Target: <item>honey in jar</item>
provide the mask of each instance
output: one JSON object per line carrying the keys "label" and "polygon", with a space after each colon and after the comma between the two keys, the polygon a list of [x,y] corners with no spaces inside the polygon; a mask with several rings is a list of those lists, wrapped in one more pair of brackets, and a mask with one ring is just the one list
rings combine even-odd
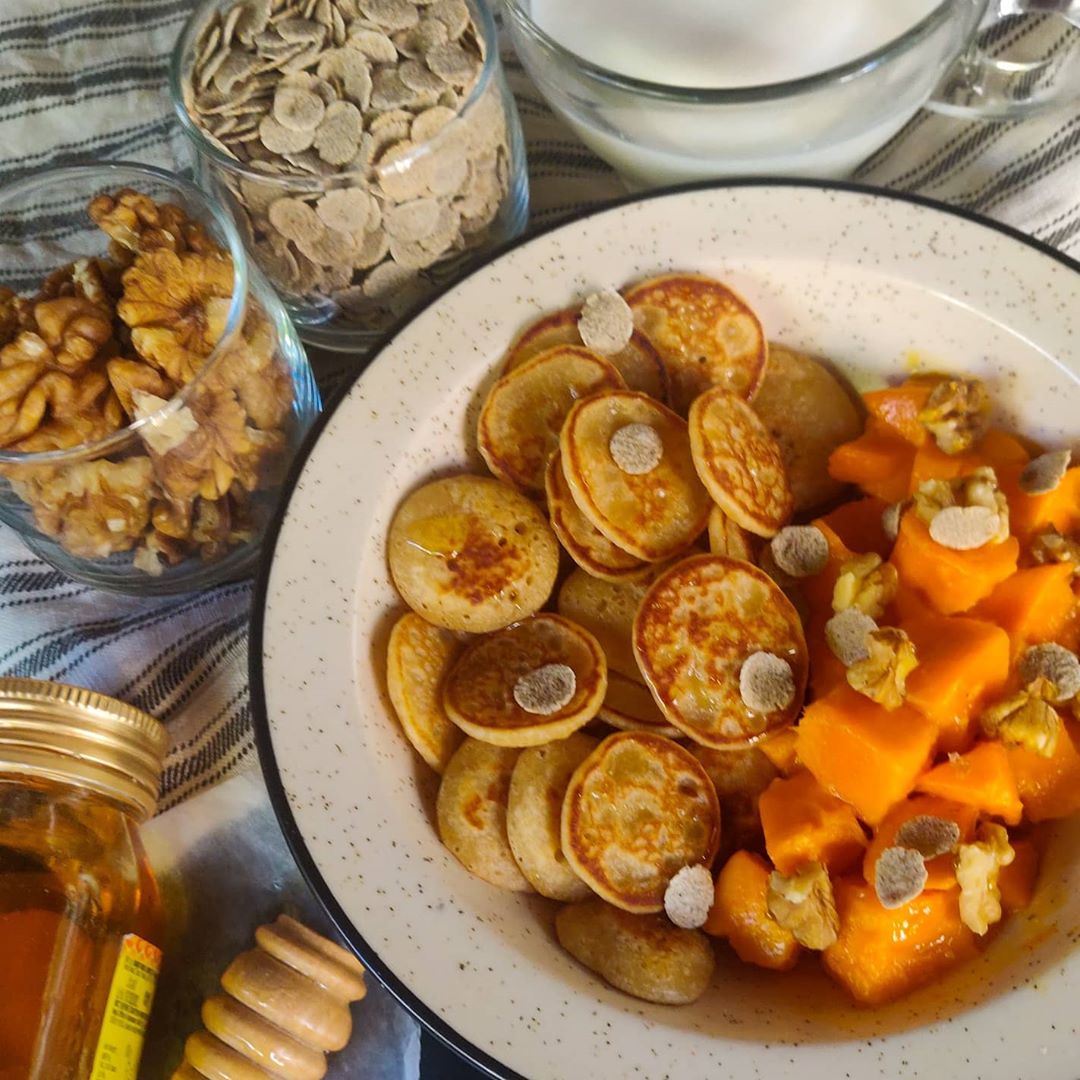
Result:
{"label": "honey in jar", "polygon": [[154,811],[167,735],[156,719],[122,702],[79,688],[27,679],[0,678],[0,1080],[135,1080],[160,960],[161,919],[158,892],[139,837],[139,827]]}

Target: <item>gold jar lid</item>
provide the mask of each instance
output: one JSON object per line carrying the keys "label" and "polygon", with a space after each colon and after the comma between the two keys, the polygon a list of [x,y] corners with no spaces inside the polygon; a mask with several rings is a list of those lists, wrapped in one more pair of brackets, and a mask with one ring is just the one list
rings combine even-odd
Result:
{"label": "gold jar lid", "polygon": [[0,678],[0,776],[15,774],[79,785],[123,802],[145,818],[154,813],[167,740],[167,730],[152,716],[119,700],[84,688],[26,678]]}

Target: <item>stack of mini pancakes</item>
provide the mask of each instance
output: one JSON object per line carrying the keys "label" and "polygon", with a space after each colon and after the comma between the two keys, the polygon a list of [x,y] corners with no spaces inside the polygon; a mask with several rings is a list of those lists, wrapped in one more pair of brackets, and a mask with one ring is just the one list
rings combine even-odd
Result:
{"label": "stack of mini pancakes", "polygon": [[826,472],[829,453],[863,429],[850,393],[819,361],[767,342],[759,320],[745,301],[720,282],[698,274],[672,274],[589,296],[582,306],[546,315],[514,340],[478,417],[477,446],[493,476],[459,475],[425,484],[404,499],[391,525],[387,551],[393,579],[410,610],[394,627],[388,649],[388,689],[406,737],[441,778],[437,807],[439,836],[464,867],[495,886],[540,894],[565,904],[555,920],[559,940],[573,955],[620,989],[648,1000],[684,1004],[701,995],[713,974],[713,948],[685,895],[672,881],[760,838],[756,798],[778,773],[760,747],[797,720],[806,688],[808,659],[796,592],[758,550],[787,523],[841,494]]}

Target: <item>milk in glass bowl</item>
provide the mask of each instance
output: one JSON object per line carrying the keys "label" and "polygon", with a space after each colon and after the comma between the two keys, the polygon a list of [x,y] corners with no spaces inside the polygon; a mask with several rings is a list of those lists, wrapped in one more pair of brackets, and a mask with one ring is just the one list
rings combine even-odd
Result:
{"label": "milk in glass bowl", "polygon": [[1048,8],[1041,0],[786,0],[676,0],[662,5],[646,0],[504,0],[512,38],[527,71],[551,105],[598,155],[610,162],[633,188],[746,173],[839,178],[846,174],[899,131],[933,93],[940,108],[962,115],[1005,119],[1071,103],[1080,95],[1080,17],[1064,2],[1054,8],[1077,23],[1050,55],[1016,62],[984,53],[975,32],[1005,17]]}

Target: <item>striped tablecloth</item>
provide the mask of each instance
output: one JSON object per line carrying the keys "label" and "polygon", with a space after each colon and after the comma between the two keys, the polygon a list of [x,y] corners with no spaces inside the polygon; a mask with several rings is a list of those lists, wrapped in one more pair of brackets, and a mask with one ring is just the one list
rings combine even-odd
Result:
{"label": "striped tablecloth", "polygon": [[[120,696],[164,719],[172,738],[164,778],[163,808],[174,804],[254,761],[246,660],[250,586],[242,582],[184,598],[144,600],[108,595],[72,582],[30,555],[11,531],[0,526],[0,672],[73,682]],[[184,170],[188,153],[171,115],[165,86],[170,49],[190,8],[190,0],[4,0],[0,5],[0,183],[54,162],[84,158],[124,158]],[[1075,255],[1080,254],[1080,110],[1009,125],[967,124],[923,113],[855,174],[859,180],[932,196],[1013,224]],[[570,212],[624,193],[620,181],[552,116],[511,55],[506,62],[527,133],[534,225],[543,226]],[[1018,23],[1007,33],[1052,50],[1066,31],[1052,19]],[[329,383],[345,375],[331,363],[323,374]]]}

